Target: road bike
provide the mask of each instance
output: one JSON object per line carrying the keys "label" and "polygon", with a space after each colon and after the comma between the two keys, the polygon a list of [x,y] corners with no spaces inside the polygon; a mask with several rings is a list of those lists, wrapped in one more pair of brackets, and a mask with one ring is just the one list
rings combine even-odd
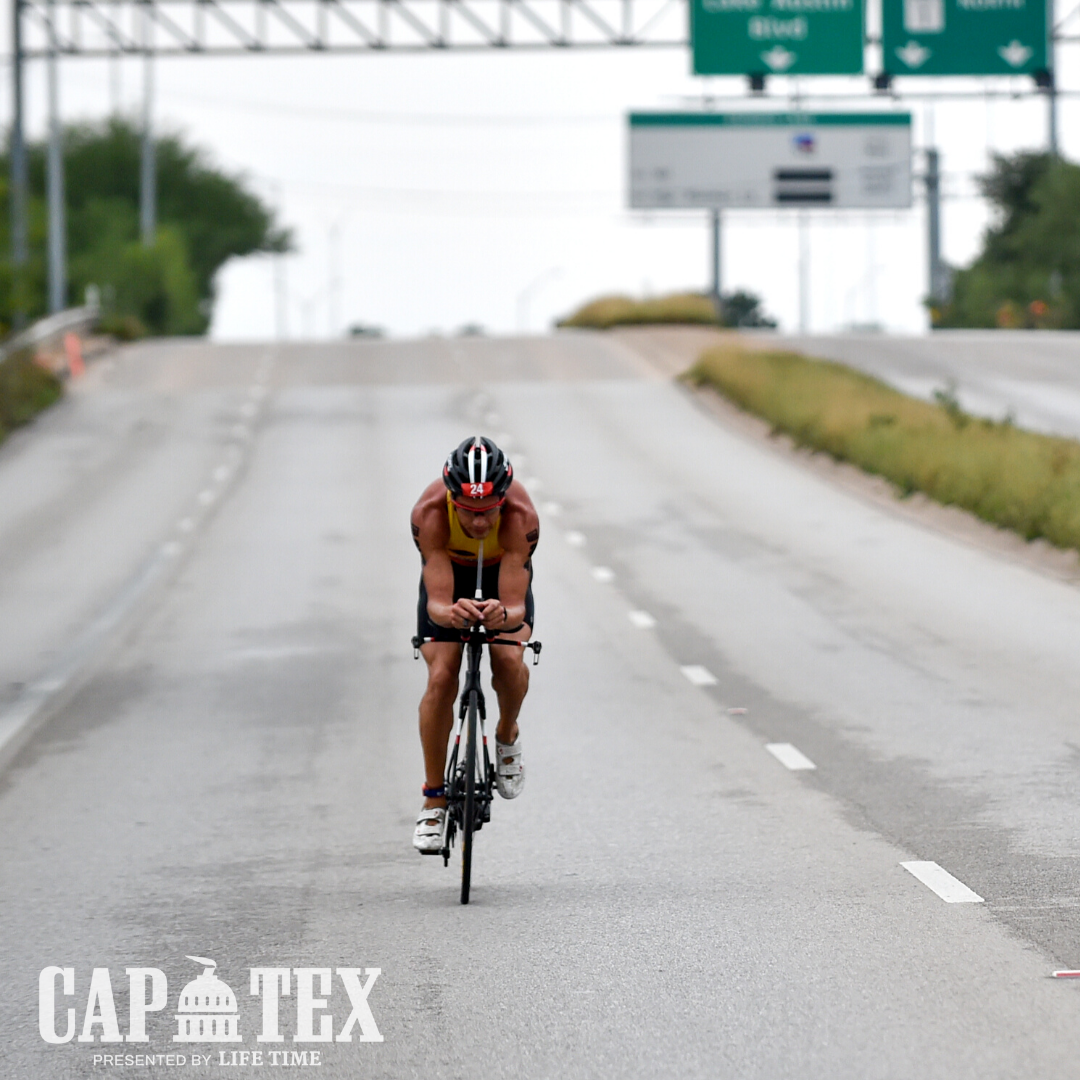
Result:
{"label": "road bike", "polygon": [[[460,903],[469,904],[474,834],[490,821],[496,770],[490,757],[485,729],[486,707],[480,674],[481,659],[484,646],[525,648],[533,651],[533,664],[537,665],[542,646],[539,641],[520,642],[511,640],[500,641],[490,638],[481,624],[474,624],[462,637],[467,661],[466,678],[459,705],[458,728],[446,769],[445,782],[447,805],[441,854],[447,866],[458,831],[461,835],[462,870]],[[414,637],[412,641],[416,657],[422,644],[435,639]]]}
{"label": "road bike", "polygon": [[[481,623],[475,623],[461,633],[466,657],[466,678],[459,705],[458,728],[445,774],[445,787],[447,802],[441,854],[447,866],[458,830],[461,834],[462,873],[460,903],[469,904],[474,835],[490,820],[496,770],[490,758],[485,730],[486,708],[480,673],[483,646],[524,648],[532,651],[534,667],[538,662],[542,646],[539,641],[498,640],[490,636]],[[482,599],[481,578],[483,565],[482,548],[478,558],[476,600]],[[437,639],[413,636],[414,658],[419,658],[421,645]]]}

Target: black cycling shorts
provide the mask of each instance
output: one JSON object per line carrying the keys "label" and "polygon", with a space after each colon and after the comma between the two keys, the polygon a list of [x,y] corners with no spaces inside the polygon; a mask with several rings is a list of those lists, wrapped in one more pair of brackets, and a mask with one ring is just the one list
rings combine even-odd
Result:
{"label": "black cycling shorts", "polygon": [[[432,638],[438,641],[461,642],[461,633],[459,629],[443,627],[432,622],[428,615],[428,594],[421,574],[417,612],[417,636],[421,638]],[[463,565],[452,562],[454,577],[453,600],[475,597],[476,584],[476,566]],[[498,583],[501,562],[483,567],[482,576],[482,598],[487,599],[499,599]],[[531,631],[534,625],[534,602],[532,590],[532,565],[529,561],[529,585],[526,592],[524,624],[528,625]],[[501,632],[517,632],[522,624]]]}

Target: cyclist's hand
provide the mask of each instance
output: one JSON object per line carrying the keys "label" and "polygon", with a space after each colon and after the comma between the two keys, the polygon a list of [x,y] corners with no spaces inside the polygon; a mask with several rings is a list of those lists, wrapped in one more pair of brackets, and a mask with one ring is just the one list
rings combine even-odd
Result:
{"label": "cyclist's hand", "polygon": [[484,607],[492,601],[475,601],[464,597],[454,602],[450,610],[451,626],[456,629],[465,629],[476,623],[484,621],[485,617]]}
{"label": "cyclist's hand", "polygon": [[500,601],[493,599],[487,599],[476,603],[476,606],[482,609],[482,619],[485,629],[492,631],[500,629],[505,625],[505,609]]}

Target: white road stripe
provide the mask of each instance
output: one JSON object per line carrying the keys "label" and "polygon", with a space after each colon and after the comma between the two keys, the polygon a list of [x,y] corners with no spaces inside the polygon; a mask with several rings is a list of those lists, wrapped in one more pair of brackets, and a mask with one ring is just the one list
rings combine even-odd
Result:
{"label": "white road stripe", "polygon": [[908,861],[900,864],[947,903],[980,903],[985,901],[977,894],[933,861]]}
{"label": "white road stripe", "polygon": [[633,610],[628,613],[628,617],[630,621],[636,628],[643,629],[653,629],[656,625],[656,619],[650,614],[643,610]]}
{"label": "white road stripe", "polygon": [[561,513],[561,505],[553,501],[548,501],[541,506],[544,513],[552,517],[557,516]]}
{"label": "white road stripe", "polygon": [[615,573],[611,568],[604,566],[597,566],[592,568],[592,575],[596,581],[603,583],[609,583],[615,580]]}
{"label": "white road stripe", "polygon": [[565,539],[568,544],[573,547],[583,547],[586,543],[586,538],[584,534],[577,531],[572,530],[565,533]]}
{"label": "white road stripe", "polygon": [[816,765],[792,744],[788,743],[767,744],[765,748],[769,752],[788,769],[793,771],[802,770],[816,770]]}
{"label": "white road stripe", "polygon": [[696,686],[711,686],[719,684],[717,678],[707,669],[700,665],[687,665],[680,668],[683,674],[690,682]]}

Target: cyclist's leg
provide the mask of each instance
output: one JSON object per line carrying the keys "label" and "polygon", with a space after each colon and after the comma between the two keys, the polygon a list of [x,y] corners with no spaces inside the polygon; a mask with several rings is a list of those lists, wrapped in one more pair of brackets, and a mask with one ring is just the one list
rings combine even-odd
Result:
{"label": "cyclist's leg", "polygon": [[[491,659],[492,683],[499,705],[499,720],[495,734],[499,743],[512,744],[518,740],[518,716],[529,686],[529,669],[525,661],[525,650],[511,647],[492,646],[489,650]],[[527,641],[531,638],[532,627],[527,623],[512,635],[514,640]]]}
{"label": "cyclist's leg", "polygon": [[[492,646],[489,650],[492,668],[492,686],[496,694],[499,706],[499,721],[495,734],[498,742],[507,745],[515,743],[518,738],[518,716],[529,685],[529,669],[525,661],[526,650],[507,647]],[[530,566],[530,581],[526,596],[525,622],[506,636],[523,642],[531,639],[535,619],[535,607],[531,585],[531,570]]]}
{"label": "cyclist's leg", "polygon": [[[459,643],[438,641],[425,644],[420,648],[428,668],[428,684],[419,706],[419,726],[425,766],[425,783],[430,788],[440,788],[443,784],[448,742],[454,723],[454,706],[457,697],[462,648]],[[424,808],[445,807],[447,802],[444,798],[425,798]]]}

